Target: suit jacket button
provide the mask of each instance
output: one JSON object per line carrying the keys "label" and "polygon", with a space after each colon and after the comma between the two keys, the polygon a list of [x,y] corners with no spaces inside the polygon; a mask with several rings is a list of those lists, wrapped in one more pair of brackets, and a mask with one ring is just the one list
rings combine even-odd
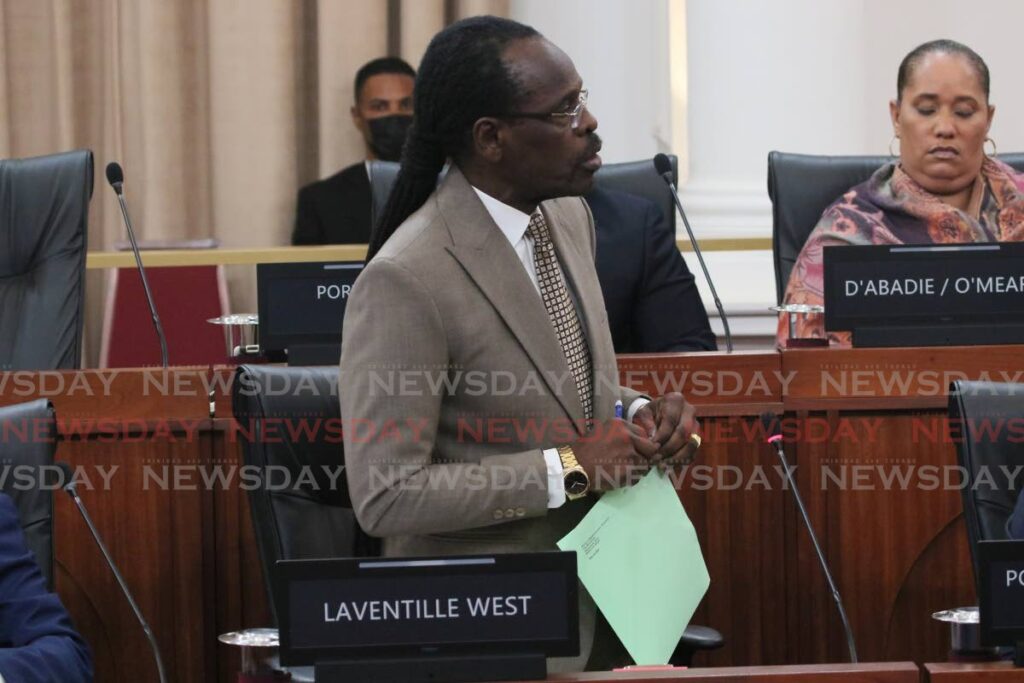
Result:
{"label": "suit jacket button", "polygon": [[511,508],[508,508],[505,512],[505,516],[509,518],[511,518],[515,516],[515,510]]}
{"label": "suit jacket button", "polygon": [[519,507],[515,509],[515,516],[518,517],[524,517],[525,515],[525,509],[521,507]]}
{"label": "suit jacket button", "polygon": [[500,509],[498,509],[494,511],[494,519],[498,520],[503,519],[504,515],[504,512]]}

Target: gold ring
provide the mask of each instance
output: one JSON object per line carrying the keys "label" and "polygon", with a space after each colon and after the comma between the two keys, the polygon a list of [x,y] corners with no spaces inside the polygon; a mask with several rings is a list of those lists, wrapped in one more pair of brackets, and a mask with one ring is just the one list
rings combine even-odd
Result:
{"label": "gold ring", "polygon": [[689,436],[690,442],[694,444],[695,449],[699,449],[702,444],[702,439],[698,434],[694,433]]}

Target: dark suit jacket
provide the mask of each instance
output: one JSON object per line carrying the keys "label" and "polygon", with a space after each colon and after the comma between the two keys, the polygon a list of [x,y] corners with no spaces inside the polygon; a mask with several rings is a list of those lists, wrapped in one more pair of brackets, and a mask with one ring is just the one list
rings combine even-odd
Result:
{"label": "dark suit jacket", "polygon": [[650,200],[621,192],[595,189],[585,197],[594,217],[597,239],[596,267],[607,311],[616,353],[630,353],[716,350],[716,341],[693,277],[677,248],[674,235],[660,209]]}
{"label": "dark suit jacket", "polygon": [[93,680],[91,657],[87,646],[74,629],[69,617],[57,596],[47,591],[40,571],[25,543],[17,510],[10,498],[0,493],[0,672],[8,683],[75,683]]}
{"label": "dark suit jacket", "polygon": [[369,242],[372,223],[372,202],[370,185],[364,162],[360,161],[328,178],[303,187],[298,194],[296,218],[292,241],[293,245],[350,244],[364,244]]}

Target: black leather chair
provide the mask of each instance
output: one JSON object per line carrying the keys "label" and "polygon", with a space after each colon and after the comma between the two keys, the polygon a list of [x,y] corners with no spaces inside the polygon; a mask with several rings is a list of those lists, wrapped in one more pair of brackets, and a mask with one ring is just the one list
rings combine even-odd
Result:
{"label": "black leather chair", "polygon": [[[652,159],[604,165],[595,175],[595,183],[602,188],[624,192],[640,196],[653,201],[669,219],[669,225],[674,231],[676,213],[673,199],[667,185],[655,169]],[[373,200],[372,205],[372,215],[374,225],[384,208],[398,173],[400,166],[397,162],[370,161],[368,172]],[[672,167],[673,185],[678,185],[678,158],[674,155],[668,155]]]}
{"label": "black leather chair", "polygon": [[[42,467],[53,465],[57,442],[57,429],[54,409],[48,400],[42,399],[0,408],[0,467],[21,468],[35,478],[36,483],[49,483]],[[2,492],[10,497],[19,511],[27,545],[33,553],[49,588],[53,587],[53,488],[40,486],[26,487],[24,477],[14,477],[12,468],[4,479]]]}
{"label": "black leather chair", "polygon": [[[603,165],[595,176],[595,184],[604,189],[619,191],[639,196],[654,202],[668,220],[670,229],[675,232],[676,220],[676,212],[673,198],[669,189],[663,178],[657,172],[651,159]],[[671,164],[673,185],[678,187],[678,159],[676,155],[667,155]]]}
{"label": "black leather chair", "polygon": [[84,272],[87,244],[88,207],[93,187],[93,157],[89,150],[71,152],[28,159],[0,161],[0,250],[0,369],[46,370],[76,368],[80,366],[84,313]]}
{"label": "black leather chair", "polygon": [[[232,391],[233,414],[240,430],[244,465],[256,467],[262,474],[261,486],[248,489],[249,503],[268,596],[276,620],[276,604],[273,579],[277,560],[367,556],[379,555],[379,542],[361,531],[351,508],[343,465],[337,366],[309,367],[283,367],[267,365],[242,365],[236,370]],[[283,488],[283,473],[286,469],[292,482],[297,482],[302,468],[309,467],[316,484]]]}
{"label": "black leather chair", "polygon": [[994,491],[990,485],[973,486],[982,468],[994,475],[996,483],[1003,483],[1001,472],[1013,472],[1021,462],[1021,447],[1013,430],[990,427],[1024,415],[1024,384],[957,380],[951,385],[949,401],[950,433],[957,446],[958,464],[966,471],[968,480],[961,490],[965,521],[976,582],[978,577],[978,560],[977,545],[979,541],[1008,539],[1007,525],[1024,481],[1024,476],[1018,476],[1011,489],[1009,481],[1005,488],[999,487]]}
{"label": "black leather chair", "polygon": [[[792,268],[804,244],[826,208],[852,187],[867,180],[873,172],[892,159],[884,156],[830,156],[794,154],[773,151],[768,154],[768,191],[773,207],[773,253],[778,304],[782,301]],[[1008,154],[998,158],[1024,172],[1024,154]]]}
{"label": "black leather chair", "polygon": [[[360,528],[352,510],[344,473],[337,469],[344,466],[338,391],[338,370],[336,366],[304,367],[286,367],[263,365],[242,365],[236,370],[232,390],[233,415],[239,424],[244,464],[264,472],[268,466],[287,469],[294,483],[302,467],[309,467],[316,480],[316,485],[281,489],[282,475],[274,479],[276,489],[264,485],[249,488],[248,497],[267,592],[275,620],[277,612],[274,585],[276,561],[286,559],[373,556],[380,553],[379,540],[368,536]],[[689,666],[695,651],[718,649],[725,642],[720,633],[708,627],[689,626],[671,660],[678,665]],[[337,486],[332,488],[331,477],[335,475]]]}

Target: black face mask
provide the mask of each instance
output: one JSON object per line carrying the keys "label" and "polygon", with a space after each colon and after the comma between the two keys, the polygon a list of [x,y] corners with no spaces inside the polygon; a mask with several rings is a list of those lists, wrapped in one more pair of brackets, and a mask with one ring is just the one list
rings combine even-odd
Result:
{"label": "black face mask", "polygon": [[370,146],[380,160],[396,162],[400,160],[402,148],[404,144],[408,130],[413,120],[412,115],[398,114],[366,120],[370,133]]}

